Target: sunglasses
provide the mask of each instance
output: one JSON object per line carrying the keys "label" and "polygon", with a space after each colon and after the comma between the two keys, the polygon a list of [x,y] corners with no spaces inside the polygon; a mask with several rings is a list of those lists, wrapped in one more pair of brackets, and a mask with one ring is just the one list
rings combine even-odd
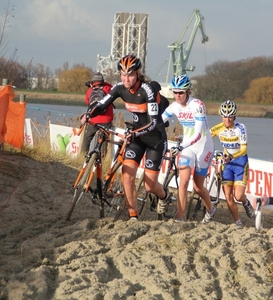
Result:
{"label": "sunglasses", "polygon": [[185,91],[181,91],[177,92],[178,91],[173,91],[174,94],[177,94],[182,95],[186,93]]}

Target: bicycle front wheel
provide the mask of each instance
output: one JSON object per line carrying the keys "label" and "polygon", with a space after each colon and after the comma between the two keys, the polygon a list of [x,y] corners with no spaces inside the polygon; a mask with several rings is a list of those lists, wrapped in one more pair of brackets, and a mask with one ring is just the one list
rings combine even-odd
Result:
{"label": "bicycle front wheel", "polygon": [[76,205],[80,200],[85,192],[89,190],[87,189],[90,188],[85,185],[87,185],[89,180],[91,177],[89,176],[93,176],[93,172],[92,170],[95,164],[96,159],[97,157],[96,153],[93,153],[89,161],[82,174],[82,176],[79,181],[75,189],[72,202],[69,211],[66,213],[65,218],[66,220],[70,220],[71,216]]}

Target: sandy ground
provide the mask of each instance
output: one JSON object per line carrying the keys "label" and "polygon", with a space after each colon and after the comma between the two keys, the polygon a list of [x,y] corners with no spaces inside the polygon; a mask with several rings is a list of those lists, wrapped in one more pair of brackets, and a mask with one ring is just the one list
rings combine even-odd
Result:
{"label": "sandy ground", "polygon": [[114,223],[106,219],[98,220],[98,207],[84,201],[78,205],[70,221],[65,221],[64,216],[69,207],[73,194],[72,184],[77,174],[76,170],[55,162],[40,163],[24,156],[0,153],[0,299],[47,299],[103,299],[107,300],[120,299],[248,299],[273,299],[273,224],[272,211],[265,211],[264,228],[260,233],[255,231],[253,220],[248,220],[240,205],[241,217],[245,224],[243,229],[236,228],[226,207],[224,201],[220,203],[215,220],[209,224],[205,225],[195,222],[178,223],[173,221],[145,221],[134,222],[118,221]]}

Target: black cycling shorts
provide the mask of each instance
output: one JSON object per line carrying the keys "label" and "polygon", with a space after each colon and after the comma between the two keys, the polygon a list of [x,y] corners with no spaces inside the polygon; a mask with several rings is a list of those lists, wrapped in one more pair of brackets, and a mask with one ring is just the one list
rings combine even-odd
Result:
{"label": "black cycling shorts", "polygon": [[136,138],[133,142],[128,145],[127,145],[124,156],[124,160],[133,160],[139,165],[144,155],[145,154],[146,154],[145,159],[145,169],[146,169],[159,172],[167,149],[167,141],[168,140],[163,137],[157,145],[153,147],[149,146],[138,138]]}

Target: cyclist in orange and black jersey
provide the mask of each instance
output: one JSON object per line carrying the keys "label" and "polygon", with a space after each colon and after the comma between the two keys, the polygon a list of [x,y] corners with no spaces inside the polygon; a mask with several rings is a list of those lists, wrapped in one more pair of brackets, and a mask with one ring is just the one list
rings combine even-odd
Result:
{"label": "cyclist in orange and black jersey", "polygon": [[163,126],[162,129],[160,125],[163,125],[161,115],[163,111],[160,111],[160,107],[157,101],[158,97],[154,93],[150,85],[146,82],[142,82],[138,80],[133,88],[128,89],[124,86],[122,82],[117,84],[113,87],[109,93],[100,103],[96,110],[92,112],[92,115],[97,112],[101,112],[113,102],[116,98],[120,97],[123,99],[124,103],[126,109],[133,114],[134,134],[134,138],[140,137],[140,140],[154,147],[160,142],[162,138],[166,138],[166,134]]}
{"label": "cyclist in orange and black jersey", "polygon": [[140,73],[141,63],[139,59],[134,55],[127,55],[119,60],[118,67],[122,82],[115,85],[111,90],[95,107],[91,108],[90,115],[92,117],[100,114],[119,97],[123,99],[125,107],[133,116],[133,120],[134,128],[131,133],[131,143],[127,145],[124,156],[123,171],[123,179],[124,189],[128,203],[130,215],[132,219],[137,219],[137,209],[135,185],[136,173],[141,160],[145,153],[145,169],[144,184],[147,191],[155,194],[164,201],[171,196],[168,190],[164,190],[162,186],[158,181],[158,177],[161,166],[167,147],[167,138],[163,121],[161,116],[163,112],[160,108],[160,95],[154,91],[148,83],[144,81],[144,76]]}

